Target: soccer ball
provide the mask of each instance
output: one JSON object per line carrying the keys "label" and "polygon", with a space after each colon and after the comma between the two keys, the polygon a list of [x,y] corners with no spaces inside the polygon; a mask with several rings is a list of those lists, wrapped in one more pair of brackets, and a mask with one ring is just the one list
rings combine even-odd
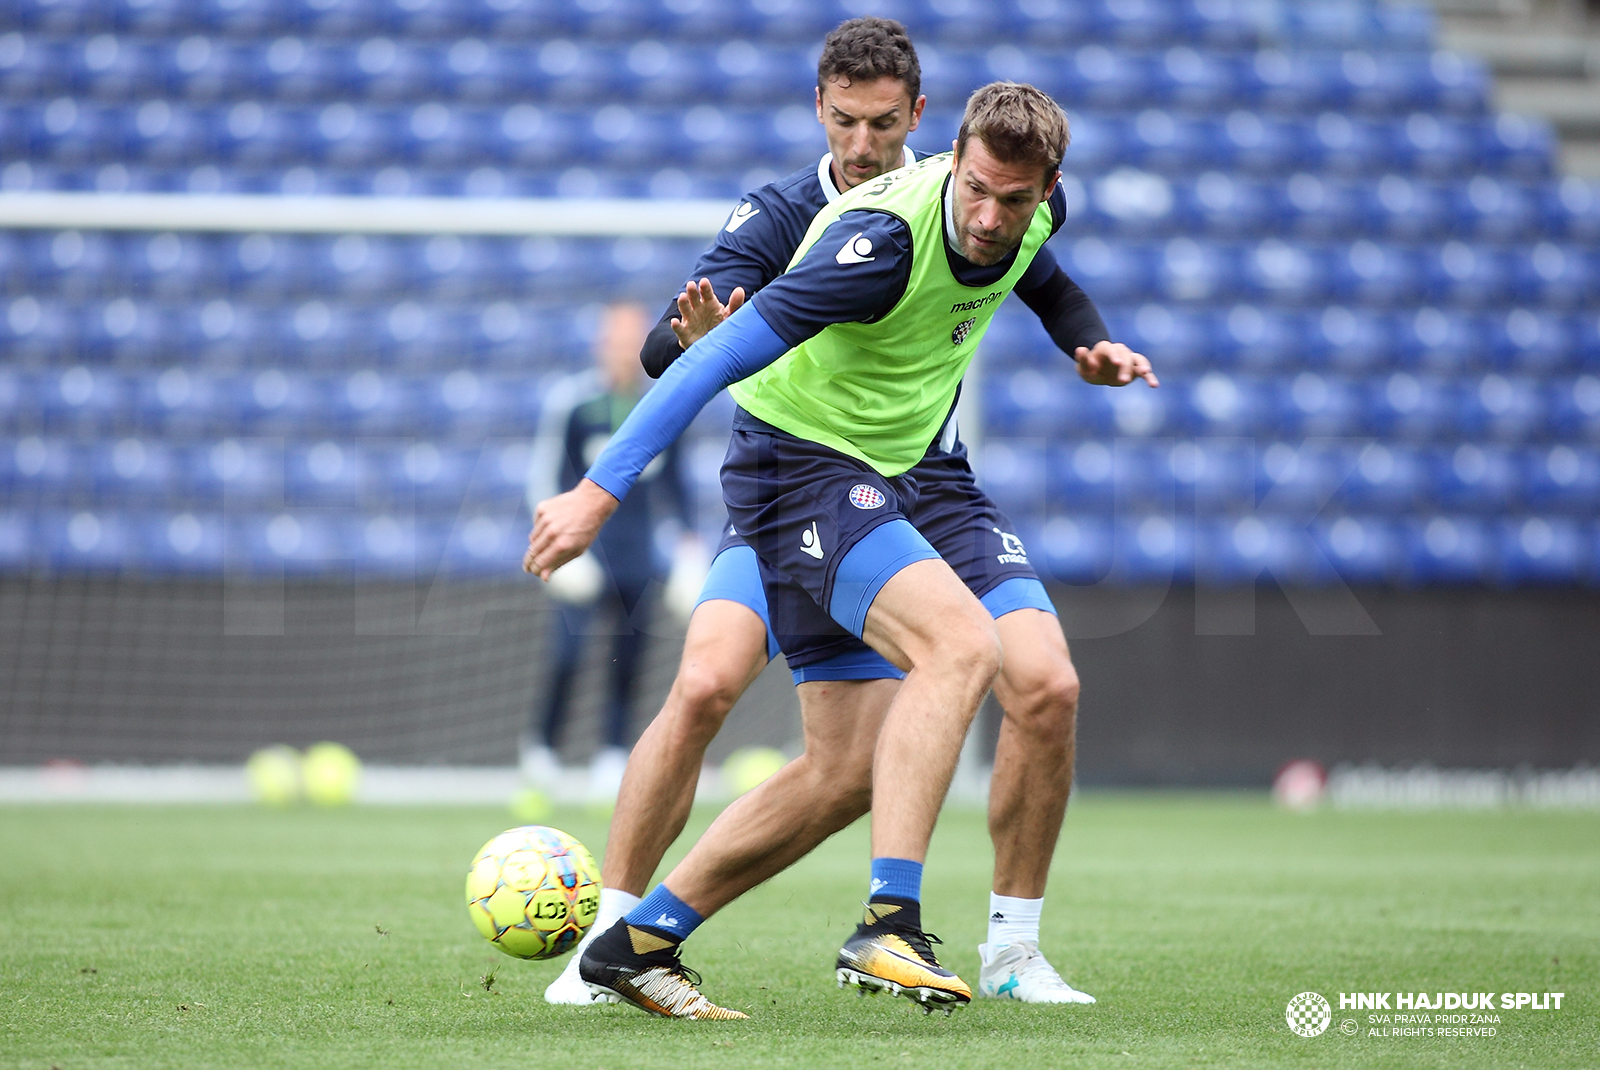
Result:
{"label": "soccer ball", "polygon": [[588,849],[571,835],[550,827],[532,825],[513,828],[492,838],[477,854],[468,872],[465,891],[469,914],[481,934],[505,954],[524,959],[546,959],[560,956],[576,945],[595,920],[599,908],[600,871]]}

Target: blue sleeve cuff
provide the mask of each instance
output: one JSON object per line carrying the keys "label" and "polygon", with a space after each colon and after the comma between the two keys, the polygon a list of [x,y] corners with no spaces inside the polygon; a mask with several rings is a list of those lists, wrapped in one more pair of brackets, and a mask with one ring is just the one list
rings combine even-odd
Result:
{"label": "blue sleeve cuff", "polygon": [[751,375],[777,360],[791,348],[768,325],[752,302],[748,303],[690,348],[667,369],[659,381],[635,407],[585,475],[620,501],[625,496],[646,466],[678,437],[705,405],[723,388]]}

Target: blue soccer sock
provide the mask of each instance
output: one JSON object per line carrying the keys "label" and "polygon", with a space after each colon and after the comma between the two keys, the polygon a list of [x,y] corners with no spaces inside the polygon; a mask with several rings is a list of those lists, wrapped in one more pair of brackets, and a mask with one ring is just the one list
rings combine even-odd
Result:
{"label": "blue soccer sock", "polygon": [[631,926],[644,929],[677,943],[687,938],[704,920],[699,914],[670,891],[664,883],[658,885],[625,916],[624,920]]}
{"label": "blue soccer sock", "polygon": [[869,894],[872,899],[886,898],[912,902],[920,902],[920,891],[924,866],[920,862],[897,858],[873,858],[871,864],[871,881]]}

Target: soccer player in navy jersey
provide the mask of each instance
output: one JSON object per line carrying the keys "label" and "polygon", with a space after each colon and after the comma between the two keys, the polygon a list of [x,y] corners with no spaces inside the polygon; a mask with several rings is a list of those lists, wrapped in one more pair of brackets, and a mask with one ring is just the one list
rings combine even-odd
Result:
{"label": "soccer player in navy jersey", "polygon": [[[991,820],[997,850],[994,912],[979,992],[1038,1002],[1089,1002],[1061,979],[1037,951],[1038,906],[1070,785],[1076,678],[1053,612],[1008,522],[976,487],[951,421],[912,473],[921,491],[910,516],[996,619],[1008,654],[1006,670],[995,686],[1007,711],[997,761]],[[818,108],[836,151],[818,165],[755,192],[740,205],[697,271],[704,278],[678,298],[679,317],[664,317],[645,348],[644,361],[653,374],[783,270],[815,212],[839,196],[846,176],[869,173],[874,163],[888,170],[922,107],[915,85],[914,53],[896,25],[876,20],[854,20],[831,37],[819,71]],[[695,615],[674,695],[635,753],[615,819],[606,864],[608,889],[642,887],[684,821],[703,750],[739,693],[768,660],[770,639],[752,551],[735,538],[727,540]],[[1101,380],[1105,368],[1135,365],[1127,350],[1110,345],[1093,306],[1043,253],[1015,288],[1040,314],[1062,348],[1077,349],[1086,379]],[[797,681],[898,679],[900,672],[864,646],[849,658],[827,657],[802,666],[791,656]],[[846,320],[866,317],[873,303],[892,305],[906,285],[904,258],[884,258],[883,264],[858,271],[862,308],[830,311]],[[850,40],[870,42],[858,50],[853,71],[828,68]],[[866,706],[883,702],[883,688],[863,687],[859,692]],[[874,120],[900,137],[872,139]],[[893,228],[867,244],[890,249]],[[1052,204],[1053,230],[1064,216],[1064,206]],[[546,997],[564,1002],[560,980]],[[855,108],[857,93],[879,99]],[[852,126],[855,144],[835,134]],[[730,293],[727,307],[715,301],[717,291]],[[897,50],[911,62],[892,67]]]}

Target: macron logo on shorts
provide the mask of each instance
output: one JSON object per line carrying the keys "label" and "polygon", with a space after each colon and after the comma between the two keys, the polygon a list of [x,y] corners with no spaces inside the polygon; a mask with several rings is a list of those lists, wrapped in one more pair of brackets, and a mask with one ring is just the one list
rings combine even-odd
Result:
{"label": "macron logo on shorts", "polygon": [[801,540],[801,552],[818,560],[824,557],[825,552],[821,544],[816,522],[812,521],[810,528],[802,531]]}
{"label": "macron logo on shorts", "polygon": [[841,265],[849,265],[870,262],[876,258],[871,255],[873,248],[871,240],[864,236],[863,232],[858,232],[842,246],[835,257],[837,263]]}

